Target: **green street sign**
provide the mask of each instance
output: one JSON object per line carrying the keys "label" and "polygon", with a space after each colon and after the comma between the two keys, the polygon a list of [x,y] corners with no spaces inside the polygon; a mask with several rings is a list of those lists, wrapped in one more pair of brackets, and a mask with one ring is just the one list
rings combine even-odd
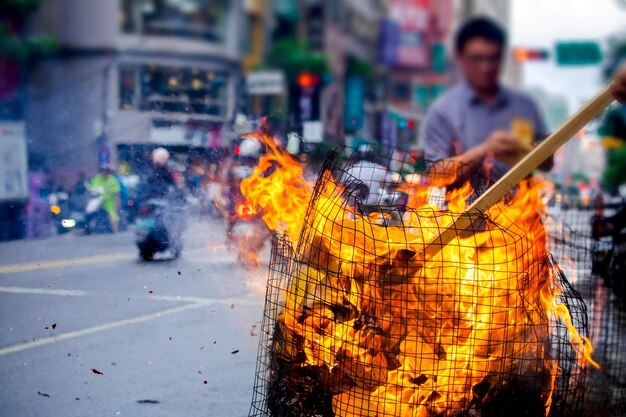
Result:
{"label": "green street sign", "polygon": [[593,41],[587,42],[579,42],[560,42],[556,44],[556,61],[558,65],[567,66],[573,66],[592,65],[600,63],[602,59],[602,55],[599,44]]}

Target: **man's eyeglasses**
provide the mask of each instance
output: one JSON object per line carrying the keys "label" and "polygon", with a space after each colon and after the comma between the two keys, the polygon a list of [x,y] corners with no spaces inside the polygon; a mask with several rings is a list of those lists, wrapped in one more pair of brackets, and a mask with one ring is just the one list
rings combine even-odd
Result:
{"label": "man's eyeglasses", "polygon": [[486,55],[469,55],[464,58],[472,65],[477,66],[482,66],[486,65],[495,66],[501,63],[502,56],[499,52],[498,54]]}

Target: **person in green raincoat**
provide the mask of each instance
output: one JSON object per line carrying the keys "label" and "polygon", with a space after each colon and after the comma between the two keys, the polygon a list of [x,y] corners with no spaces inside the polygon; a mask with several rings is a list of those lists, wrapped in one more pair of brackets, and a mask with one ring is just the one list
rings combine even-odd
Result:
{"label": "person in green raincoat", "polygon": [[111,223],[112,231],[116,233],[119,220],[118,207],[119,197],[121,188],[119,182],[113,174],[113,169],[108,165],[101,165],[99,173],[92,179],[89,185],[89,189],[92,190],[101,187],[104,191],[103,198],[102,209],[106,211],[109,216]]}

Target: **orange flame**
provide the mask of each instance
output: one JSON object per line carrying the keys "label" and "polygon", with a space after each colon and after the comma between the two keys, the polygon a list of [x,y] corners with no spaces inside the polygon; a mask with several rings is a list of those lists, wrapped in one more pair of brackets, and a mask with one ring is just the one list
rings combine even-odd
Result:
{"label": "orange flame", "polygon": [[266,152],[260,159],[252,175],[241,182],[241,190],[251,209],[251,215],[262,213],[263,219],[271,230],[288,234],[292,240],[299,237],[302,224],[312,192],[312,185],[305,180],[303,174],[303,166],[286,152],[269,134],[258,132],[246,136],[260,141],[266,148]]}
{"label": "orange flame", "polygon": [[251,204],[250,204],[246,202],[241,202],[237,204],[236,209],[236,213],[237,217],[242,218],[240,219],[249,220],[250,219],[256,214]]}
{"label": "orange flame", "polygon": [[[453,410],[467,409],[474,395],[473,387],[505,369],[526,368],[527,373],[549,375],[540,398],[548,415],[560,366],[545,346],[557,322],[564,323],[581,365],[597,365],[591,357],[591,343],[574,327],[569,309],[558,300],[562,290],[547,260],[546,233],[542,220],[546,210],[539,197],[542,184],[527,180],[520,184],[511,203],[494,205],[486,214],[487,223],[472,233],[461,233],[425,262],[416,262],[415,257],[466,209],[466,200],[473,192],[469,183],[445,196],[450,211],[442,211],[428,199],[433,185],[407,183],[402,186],[409,194],[409,208],[404,214],[401,226],[380,226],[384,214],[360,215],[346,205],[342,187],[326,173],[323,190],[311,201],[312,186],[303,179],[301,166],[286,154],[267,135],[257,135],[269,149],[253,175],[242,183],[243,194],[255,209],[264,213],[263,217],[270,229],[288,233],[292,240],[301,233],[309,199],[311,205],[306,230],[301,236],[297,263],[285,296],[285,306],[277,320],[286,341],[275,340],[274,348],[279,356],[294,360],[304,354],[303,366],[322,366],[352,383],[337,389],[332,401],[335,415],[410,416],[451,415]],[[353,315],[338,321],[335,306],[346,306],[355,311]],[[449,180],[436,184],[442,186],[453,182]],[[369,316],[370,324],[359,323]],[[531,248],[536,257],[527,256]]]}

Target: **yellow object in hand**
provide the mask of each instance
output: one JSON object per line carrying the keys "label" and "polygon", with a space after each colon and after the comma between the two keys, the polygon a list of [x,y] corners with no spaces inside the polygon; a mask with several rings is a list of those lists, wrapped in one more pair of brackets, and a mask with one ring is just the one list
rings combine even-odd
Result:
{"label": "yellow object in hand", "polygon": [[533,146],[534,132],[534,128],[533,124],[530,120],[516,117],[513,120],[511,124],[511,134],[516,137],[520,139],[519,147],[520,151],[524,151],[527,152],[531,150]]}
{"label": "yellow object in hand", "polygon": [[526,154],[532,150],[534,139],[534,125],[530,120],[522,118],[516,117],[512,121],[510,130],[511,134],[519,139],[518,148],[515,152],[507,154],[502,154],[495,156],[498,160],[505,163],[510,166],[514,165],[522,159]]}

